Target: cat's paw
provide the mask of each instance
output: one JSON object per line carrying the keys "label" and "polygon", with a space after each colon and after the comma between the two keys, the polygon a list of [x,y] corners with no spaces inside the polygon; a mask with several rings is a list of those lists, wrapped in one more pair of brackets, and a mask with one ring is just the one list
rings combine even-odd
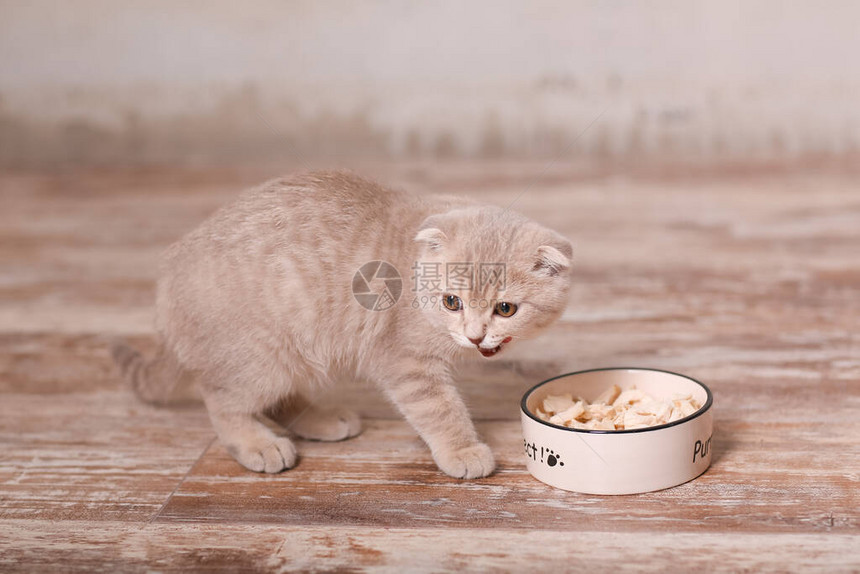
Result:
{"label": "cat's paw", "polygon": [[495,460],[490,447],[483,443],[478,443],[471,446],[455,450],[450,450],[443,452],[434,453],[434,459],[441,470],[446,474],[455,478],[473,479],[487,476],[492,473],[495,468]]}
{"label": "cat's paw", "polygon": [[256,472],[277,473],[295,466],[297,459],[297,451],[292,441],[285,437],[276,437],[265,442],[246,444],[228,447],[230,454],[241,464],[248,469]]}
{"label": "cat's paw", "polygon": [[309,409],[290,424],[289,429],[299,436],[306,439],[324,441],[340,441],[358,435],[361,430],[361,421],[357,413],[348,409],[339,407],[327,408],[318,408],[314,407]]}

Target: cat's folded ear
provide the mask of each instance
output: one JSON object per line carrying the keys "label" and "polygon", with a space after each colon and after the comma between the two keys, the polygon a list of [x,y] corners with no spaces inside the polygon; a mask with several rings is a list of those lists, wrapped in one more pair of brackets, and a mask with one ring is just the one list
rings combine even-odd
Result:
{"label": "cat's folded ear", "polygon": [[548,243],[538,247],[536,252],[534,265],[532,271],[539,275],[548,276],[557,276],[567,271],[570,267],[572,263],[573,251],[572,244],[565,238],[558,236]]}
{"label": "cat's folded ear", "polygon": [[444,232],[438,226],[439,222],[435,216],[430,216],[422,223],[414,239],[417,242],[426,244],[429,249],[433,251],[438,251],[443,247],[448,238]]}

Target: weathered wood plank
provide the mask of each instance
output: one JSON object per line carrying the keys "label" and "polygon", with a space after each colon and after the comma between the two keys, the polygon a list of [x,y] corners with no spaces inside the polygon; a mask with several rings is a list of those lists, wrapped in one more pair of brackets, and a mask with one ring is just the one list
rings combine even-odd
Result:
{"label": "weathered wood plank", "polygon": [[216,524],[151,524],[141,527],[130,524],[91,521],[83,522],[0,521],[0,568],[5,572],[54,572],[61,563],[63,572],[137,572],[142,571],[179,572],[303,572],[403,572],[573,571],[598,569],[607,571],[657,573],[679,571],[727,572],[774,572],[799,571],[838,573],[856,572],[860,559],[855,537],[843,534],[749,534],[728,532],[717,535],[683,532],[576,532],[555,530],[432,528],[378,528],[331,526],[283,526]]}
{"label": "weathered wood plank", "polygon": [[41,518],[59,520],[76,519],[144,521],[154,517],[191,466],[215,436],[204,413],[198,409],[185,411],[158,409],[142,405],[125,391],[103,391],[96,392],[41,394],[4,393],[0,402],[0,518]]}
{"label": "weathered wood plank", "polygon": [[300,442],[300,465],[278,476],[265,476],[244,471],[219,445],[214,445],[197,464],[156,520],[160,521],[227,522],[388,526],[418,525],[444,527],[558,529],[581,531],[824,532],[856,532],[860,529],[860,497],[858,493],[858,465],[838,460],[840,450],[849,448],[860,427],[856,422],[836,437],[820,422],[807,429],[803,443],[792,435],[807,423],[756,425],[740,422],[719,424],[715,432],[715,463],[705,475],[687,484],[656,493],[616,497],[593,496],[563,492],[536,481],[526,472],[518,422],[486,422],[478,427],[498,455],[500,469],[494,476],[474,481],[457,481],[439,473],[422,443],[405,423],[394,421],[369,421],[365,432],[354,440],[331,444]]}

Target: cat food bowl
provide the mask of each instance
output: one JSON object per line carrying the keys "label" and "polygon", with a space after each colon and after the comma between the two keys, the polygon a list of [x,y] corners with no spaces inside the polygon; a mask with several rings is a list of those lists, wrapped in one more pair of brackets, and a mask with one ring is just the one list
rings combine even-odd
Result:
{"label": "cat food bowl", "polygon": [[[709,467],[711,459],[712,413],[712,394],[705,385],[687,376],[665,371],[640,368],[610,368],[584,371],[562,375],[540,383],[525,393],[521,402],[521,413],[527,468],[536,479],[555,487],[580,493],[617,495],[650,492],[675,486],[696,478]],[[560,422],[567,414],[551,419],[544,409],[566,395],[592,403],[615,386],[624,391],[635,387],[639,396],[645,395],[652,405],[659,402],[679,404],[680,397],[685,397],[697,410],[688,409],[672,414],[672,421],[645,427],[631,422],[627,430],[588,430],[584,424],[572,421]],[[578,405],[565,413],[578,412],[582,408]],[[545,404],[546,397],[556,397]],[[610,418],[616,409],[610,409]],[[624,396],[615,401],[625,401]]]}

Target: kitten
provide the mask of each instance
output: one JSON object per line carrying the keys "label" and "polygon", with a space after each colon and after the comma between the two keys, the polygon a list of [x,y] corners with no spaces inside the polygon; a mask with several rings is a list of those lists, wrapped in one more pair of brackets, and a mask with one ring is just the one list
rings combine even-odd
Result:
{"label": "kitten", "polygon": [[[386,188],[348,173],[314,173],[271,181],[246,192],[166,250],[157,290],[156,324],[161,346],[153,360],[117,342],[112,355],[140,397],[155,404],[167,401],[177,381],[187,375],[197,375],[208,413],[220,440],[237,461],[252,471],[275,473],[294,466],[298,454],[292,440],[263,422],[274,421],[307,440],[342,440],[360,433],[360,417],[345,408],[320,409],[311,402],[312,394],[341,372],[375,381],[427,443],[440,470],[453,477],[472,478],[489,475],[496,465],[489,447],[480,440],[449,372],[458,352],[495,356],[514,340],[532,335],[559,317],[567,301],[572,250],[570,241],[516,213],[459,199],[419,196]],[[368,284],[355,271],[371,261],[385,261],[364,268],[365,275],[382,274]],[[388,285],[387,297],[372,305],[374,295]],[[401,296],[395,302],[397,282],[392,266],[401,277]],[[456,277],[446,276],[446,268],[461,271]]]}

